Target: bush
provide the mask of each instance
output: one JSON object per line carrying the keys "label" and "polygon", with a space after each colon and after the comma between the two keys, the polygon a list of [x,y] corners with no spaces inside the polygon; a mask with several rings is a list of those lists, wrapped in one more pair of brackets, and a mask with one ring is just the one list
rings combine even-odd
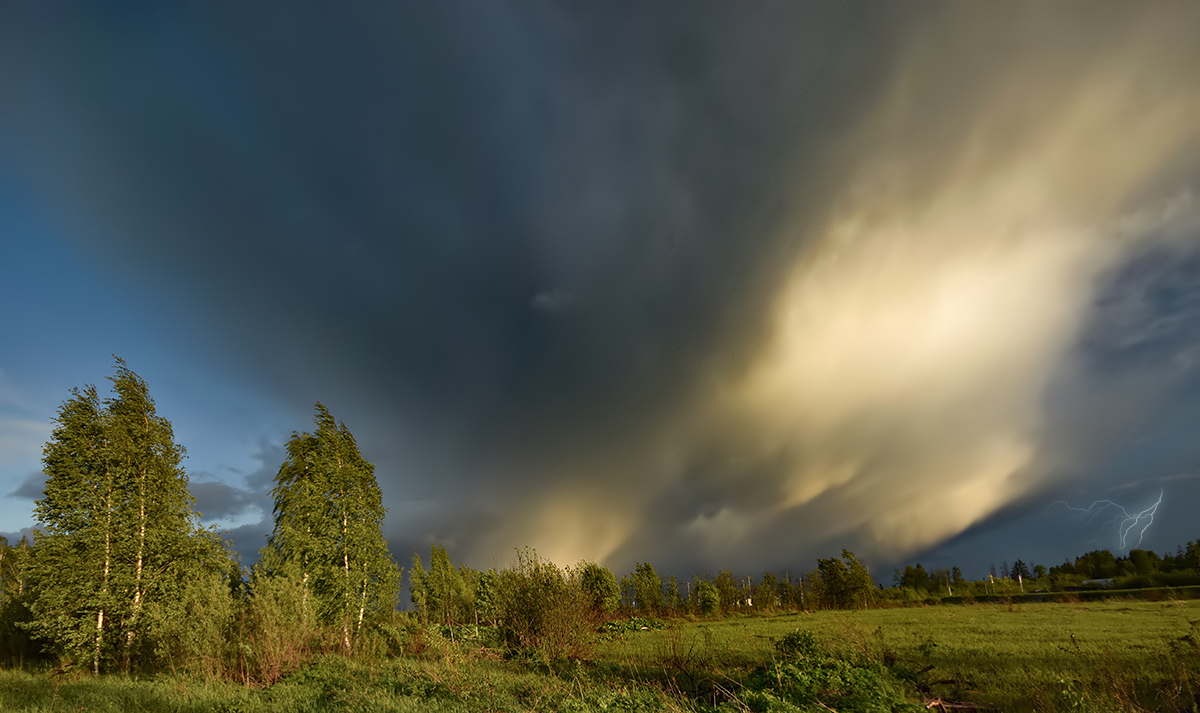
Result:
{"label": "bush", "polygon": [[868,661],[852,662],[832,656],[817,640],[811,632],[798,630],[782,637],[776,644],[777,661],[755,672],[748,683],[743,700],[752,710],[783,711],[819,709],[832,709],[846,713],[919,711],[924,709],[906,697],[905,684],[883,664]]}
{"label": "bush", "polygon": [[243,677],[266,684],[272,684],[288,673],[300,668],[320,646],[320,637],[309,594],[300,578],[289,576],[268,577],[256,572],[252,582],[252,596],[248,599],[244,613],[241,650],[243,665]]}
{"label": "bush", "polygon": [[706,580],[703,580],[697,583],[696,590],[696,596],[699,611],[702,615],[709,616],[717,614],[721,609],[721,598],[719,590],[713,583]]}
{"label": "bush", "polygon": [[561,569],[552,562],[540,559],[530,548],[517,551],[517,557],[512,567],[499,572],[497,585],[501,610],[499,622],[504,631],[506,642],[510,650],[548,665],[564,658],[582,658],[589,652],[593,643],[591,614],[590,607],[581,585],[579,572]]}

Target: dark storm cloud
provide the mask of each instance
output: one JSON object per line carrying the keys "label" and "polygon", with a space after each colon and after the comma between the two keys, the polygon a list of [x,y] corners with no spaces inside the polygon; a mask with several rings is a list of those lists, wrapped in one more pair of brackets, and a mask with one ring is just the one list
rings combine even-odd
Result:
{"label": "dark storm cloud", "polygon": [[30,527],[24,527],[15,532],[0,532],[0,536],[6,539],[9,545],[15,545],[23,538],[27,538],[31,544],[34,539],[34,528]]}
{"label": "dark storm cloud", "polygon": [[251,507],[259,506],[263,502],[262,493],[256,493],[215,481],[198,481],[193,478],[188,487],[195,499],[195,508],[205,520],[217,520],[242,514]]}
{"label": "dark storm cloud", "polygon": [[8,494],[8,497],[35,500],[42,498],[46,478],[45,474],[41,472],[35,472],[26,477],[22,482],[15,490]]}
{"label": "dark storm cloud", "polygon": [[[997,15],[926,3],[899,9],[843,3],[607,4],[577,8],[531,2],[504,4],[392,4],[382,9],[216,4],[140,13],[9,8],[0,28],[0,92],[14,99],[0,117],[0,159],[19,167],[73,227],[81,248],[138,289],[167,297],[225,346],[214,351],[303,409],[319,398],[347,423],[374,462],[391,510],[387,526],[394,543],[450,542],[459,556],[486,559],[529,541],[552,554],[700,565],[724,559],[774,563],[834,541],[891,542],[890,554],[939,541],[1028,496],[1039,445],[1030,409],[1071,342],[1094,275],[1114,268],[1118,257],[1073,271],[1089,252],[1083,237],[1054,244],[1022,233],[1049,209],[1028,196],[1054,194],[1072,231],[1102,224],[1149,170],[1114,149],[1097,150],[1099,169],[1055,170],[1116,134],[1116,122],[1095,120],[1139,103],[1095,78],[1113,47],[1133,46],[1131,66],[1159,82],[1158,145],[1132,133],[1129,145],[1154,158],[1172,151],[1188,108],[1175,97],[1189,81],[1188,14],[1170,18],[1107,5],[1082,28],[1068,11],[1031,6]],[[996,309],[991,324],[942,349],[943,362],[904,351],[921,369],[904,395],[878,374],[892,365],[858,358],[893,353],[887,340],[858,339],[856,331],[890,335],[941,304],[929,284],[967,274],[966,305]],[[1158,346],[1169,329],[1192,330],[1190,298],[1162,301],[1179,278],[1115,277],[1124,333]],[[956,492],[950,473],[977,472],[979,485],[952,508],[963,519],[910,527],[923,491]],[[246,512],[269,486],[194,483],[206,517]],[[1005,285],[972,279],[993,269],[1030,298],[1013,306]],[[983,220],[1001,226],[991,242],[960,240]],[[895,224],[922,227],[907,249],[884,229]],[[1173,27],[1150,56],[1137,32]],[[810,264],[829,289],[804,288],[798,266]],[[790,334],[785,300],[809,310]],[[1061,318],[1039,314],[1038,297],[1065,306]],[[986,331],[1035,346],[1015,354]]]}
{"label": "dark storm cloud", "polygon": [[[221,531],[222,536],[229,541],[247,565],[252,564],[273,527],[272,515],[274,502],[270,492],[273,485],[273,479],[285,457],[285,449],[279,444],[261,439],[251,457],[259,462],[260,466],[250,473],[239,473],[241,484],[230,484],[227,479],[218,480],[208,473],[192,473],[188,487],[195,499],[195,510],[201,514],[203,524],[227,525]],[[233,523],[242,523],[228,527]]]}

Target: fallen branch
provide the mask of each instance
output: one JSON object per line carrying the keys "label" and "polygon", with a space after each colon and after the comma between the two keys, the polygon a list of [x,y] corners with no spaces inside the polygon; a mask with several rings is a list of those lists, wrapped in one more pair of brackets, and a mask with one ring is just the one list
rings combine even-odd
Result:
{"label": "fallen branch", "polygon": [[926,702],[925,708],[931,710],[935,708],[940,708],[943,712],[952,709],[979,710],[996,710],[996,707],[988,704],[950,701],[939,698],[936,698]]}

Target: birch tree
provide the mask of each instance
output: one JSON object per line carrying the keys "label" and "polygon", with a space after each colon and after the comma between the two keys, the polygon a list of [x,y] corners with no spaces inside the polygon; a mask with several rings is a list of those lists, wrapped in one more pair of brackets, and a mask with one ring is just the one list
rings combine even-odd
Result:
{"label": "birch tree", "polygon": [[361,454],[351,432],[320,403],[316,403],[313,433],[294,433],[287,446],[287,457],[274,480],[274,529],[263,552],[260,567],[266,576],[297,577],[304,591],[304,607],[310,607],[322,623],[339,628],[344,652],[349,653],[365,622],[377,614],[395,608],[400,572],[391,558],[381,528],[385,510],[372,465]]}
{"label": "birch tree", "polygon": [[95,674],[114,661],[129,670],[147,631],[143,615],[149,599],[165,597],[183,577],[228,558],[220,541],[210,532],[199,529],[182,462],[186,451],[175,443],[170,421],[158,415],[146,382],[118,358],[112,381],[113,395],[102,401],[95,386],[74,389],[58,413],[52,435],[42,454],[46,481],[43,496],[34,507],[39,526],[32,565],[37,588],[30,606],[34,617],[29,629],[50,642],[61,657],[78,662],[87,661]]}

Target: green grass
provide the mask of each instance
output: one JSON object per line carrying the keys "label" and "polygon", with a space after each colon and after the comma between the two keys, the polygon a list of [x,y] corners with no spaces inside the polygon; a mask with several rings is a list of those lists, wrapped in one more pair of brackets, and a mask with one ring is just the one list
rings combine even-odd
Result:
{"label": "green grass", "polygon": [[[1200,682],[1200,602],[1130,602],[949,606],[730,618],[720,621],[674,621],[661,630],[611,626],[589,662],[568,662],[553,671],[440,642],[422,653],[369,666],[333,657],[321,659],[266,689],[248,688],[235,683],[162,676],[147,680],[83,676],[71,679],[44,673],[0,672],[0,711],[144,711],[148,713],[328,711],[665,711],[826,710],[794,693],[809,684],[830,687],[830,680],[851,680],[876,692],[858,702],[844,695],[834,710],[907,710],[906,703],[935,697],[989,704],[1005,711],[1194,711]],[[836,655],[778,661],[775,643],[797,630],[811,632],[823,649]]]}
{"label": "green grass", "polygon": [[678,664],[661,665],[674,651],[718,670],[734,684],[743,681],[754,668],[771,659],[774,640],[795,629],[812,631],[827,647],[845,657],[888,661],[910,672],[922,672],[916,682],[929,688],[928,695],[992,704],[1006,711],[1133,710],[1138,704],[1148,709],[1193,710],[1200,688],[1200,601],[1180,602],[1111,601],[1094,603],[945,606],[731,618],[716,622],[683,624],[667,631],[645,631],[603,644],[600,657],[634,675],[670,677]]}
{"label": "green grass", "polygon": [[456,662],[402,659],[371,667],[330,657],[314,663],[266,689],[249,688],[230,682],[199,681],[164,676],[149,680],[130,680],[114,676],[57,681],[43,675],[9,671],[0,674],[0,710],[28,712],[103,711],[144,711],[148,713],[195,713],[218,711],[233,713],[301,713],[325,711],[445,711],[610,711],[629,710],[662,711],[679,709],[663,692],[640,686],[610,686],[534,671],[512,664],[488,661]]}

